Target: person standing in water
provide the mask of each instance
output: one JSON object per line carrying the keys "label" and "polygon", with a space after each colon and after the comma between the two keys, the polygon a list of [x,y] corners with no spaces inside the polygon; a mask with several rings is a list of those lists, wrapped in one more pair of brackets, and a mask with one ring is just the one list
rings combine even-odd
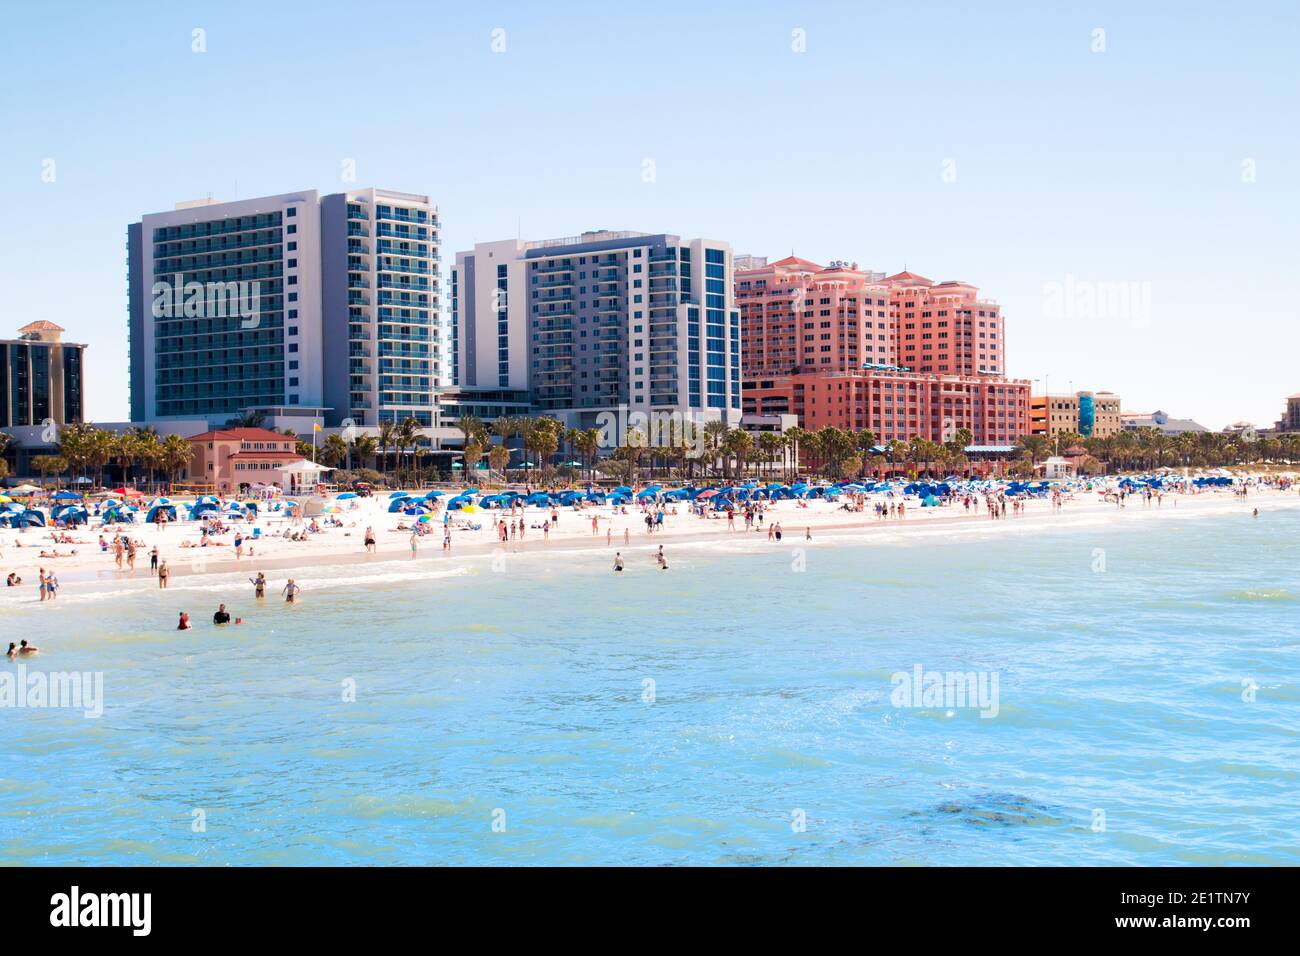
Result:
{"label": "person standing in water", "polygon": [[166,589],[168,585],[169,570],[165,559],[158,564],[157,572],[158,584],[160,589]]}
{"label": "person standing in water", "polygon": [[282,590],[282,594],[284,594],[286,599],[286,603],[295,603],[297,594],[300,590],[299,586],[294,581],[294,579],[289,579]]}
{"label": "person standing in water", "polygon": [[256,578],[250,580],[254,587],[255,591],[255,598],[259,600],[264,599],[265,594],[266,580],[265,576],[263,572],[258,572]]}
{"label": "person standing in water", "polygon": [[614,561],[613,568],[614,572],[622,572],[624,569],[624,563],[620,553],[616,553]]}

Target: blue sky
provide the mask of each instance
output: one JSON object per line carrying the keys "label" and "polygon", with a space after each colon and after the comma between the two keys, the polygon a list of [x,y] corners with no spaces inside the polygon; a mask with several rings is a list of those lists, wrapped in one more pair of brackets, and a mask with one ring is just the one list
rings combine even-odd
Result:
{"label": "blue sky", "polygon": [[[1271,425],[1300,382],[1300,299],[1296,289],[1300,156],[1299,16],[1295,3],[944,3],[912,4],[719,2],[593,3],[176,3],[47,3],[8,7],[0,37],[0,162],[9,213],[0,241],[0,272],[10,296],[1,334],[38,317],[64,324],[71,338],[88,342],[88,406],[95,420],[127,417],[125,225],[190,197],[244,198],[301,188],[340,191],[343,160],[356,160],[358,184],[431,194],[442,210],[445,261],[476,240],[559,237],[602,226],[727,239],[738,252],[855,260],[864,267],[971,281],[1007,313],[1009,372],[1064,387],[1117,390],[1130,410],[1164,409],[1217,428],[1240,418]],[[1134,292],[1133,306],[1089,305],[1088,294],[1123,288]],[[1052,293],[1067,286],[1081,296],[1063,308]],[[193,29],[205,30],[207,53],[191,52]],[[55,182],[41,181],[44,160],[54,159]],[[493,52],[493,30],[504,30],[505,52]]]}

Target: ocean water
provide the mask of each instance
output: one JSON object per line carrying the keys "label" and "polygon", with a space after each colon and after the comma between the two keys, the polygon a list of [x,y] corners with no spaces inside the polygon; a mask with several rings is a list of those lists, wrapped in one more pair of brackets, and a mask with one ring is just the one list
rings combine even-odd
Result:
{"label": "ocean water", "polygon": [[[92,720],[69,708],[0,710],[0,864],[833,864],[1300,864],[1300,509],[1204,516],[1156,514],[1131,507],[1119,522],[1064,517],[1049,530],[971,524],[872,537],[669,546],[670,570],[659,572],[646,545],[625,549],[629,569],[616,576],[605,547],[553,556],[429,557],[304,571],[301,604],[254,603],[243,575],[174,580],[168,593],[143,585],[106,600],[110,582],[67,583],[56,607],[6,600],[0,607],[5,640],[24,634],[44,648],[30,670],[103,672],[104,715]],[[969,671],[997,683],[996,716],[958,701],[900,707],[894,675]],[[249,622],[219,629],[207,622],[218,600]],[[195,616],[194,631],[171,630],[180,609]]]}

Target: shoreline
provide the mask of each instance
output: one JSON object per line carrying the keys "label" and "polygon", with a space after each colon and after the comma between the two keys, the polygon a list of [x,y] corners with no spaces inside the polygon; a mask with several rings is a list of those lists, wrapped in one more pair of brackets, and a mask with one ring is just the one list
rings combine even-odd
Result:
{"label": "shoreline", "polygon": [[[305,544],[265,535],[255,545],[270,550],[236,559],[232,548],[222,547],[214,557],[208,549],[180,548],[179,541],[197,537],[197,526],[173,525],[161,532],[154,526],[126,526],[146,545],[133,571],[116,569],[112,555],[101,553],[96,543],[81,545],[75,559],[27,557],[39,548],[3,546],[0,571],[16,570],[25,580],[21,587],[4,589],[0,607],[40,604],[35,583],[37,566],[52,568],[61,576],[61,593],[76,592],[78,584],[120,583],[123,587],[104,596],[141,589],[157,581],[148,564],[148,549],[157,545],[173,580],[201,578],[210,575],[268,572],[269,584],[278,589],[283,577],[310,579],[313,570],[351,565],[406,564],[427,568],[432,562],[490,558],[498,553],[514,558],[581,552],[636,553],[663,545],[668,549],[739,545],[745,550],[816,547],[829,535],[831,546],[897,543],[919,529],[929,529],[936,548],[954,540],[966,529],[997,534],[1115,525],[1154,518],[1166,511],[1192,517],[1249,516],[1253,508],[1300,508],[1300,497],[1292,492],[1259,489],[1243,500],[1227,491],[1168,496],[1160,506],[1135,497],[1122,508],[1082,492],[1055,511],[1048,500],[1029,500],[1023,513],[991,519],[980,505],[967,512],[958,505],[922,509],[909,502],[906,517],[877,519],[872,511],[849,513],[828,502],[815,502],[805,509],[785,500],[769,512],[759,530],[745,531],[738,515],[735,530],[727,530],[725,519],[701,519],[687,513],[665,518],[665,529],[647,535],[640,511],[612,514],[607,506],[576,513],[561,510],[561,520],[547,541],[540,530],[529,529],[523,538],[498,541],[489,522],[500,513],[480,510],[473,517],[483,525],[482,530],[455,530],[450,551],[443,551],[439,527],[420,540],[416,557],[411,557],[408,532],[389,528],[399,516],[377,510],[388,502],[380,498],[345,515],[352,523],[345,529],[330,529]],[[374,524],[378,545],[375,553],[365,553],[362,541],[365,524]],[[549,518],[549,509],[530,508],[524,517],[531,524]],[[767,537],[767,524],[780,522],[784,535],[779,543]],[[591,514],[597,514],[601,531],[591,534]],[[99,535],[99,530],[72,532],[90,539]],[[615,524],[610,543],[606,544],[606,529]]]}

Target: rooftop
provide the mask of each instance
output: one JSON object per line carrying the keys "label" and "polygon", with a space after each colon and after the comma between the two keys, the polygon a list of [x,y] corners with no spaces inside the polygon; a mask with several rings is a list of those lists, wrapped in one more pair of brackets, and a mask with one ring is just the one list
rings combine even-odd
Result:
{"label": "rooftop", "polygon": [[213,430],[192,436],[189,441],[207,441],[220,440],[293,442],[295,437],[262,428],[234,428]]}

